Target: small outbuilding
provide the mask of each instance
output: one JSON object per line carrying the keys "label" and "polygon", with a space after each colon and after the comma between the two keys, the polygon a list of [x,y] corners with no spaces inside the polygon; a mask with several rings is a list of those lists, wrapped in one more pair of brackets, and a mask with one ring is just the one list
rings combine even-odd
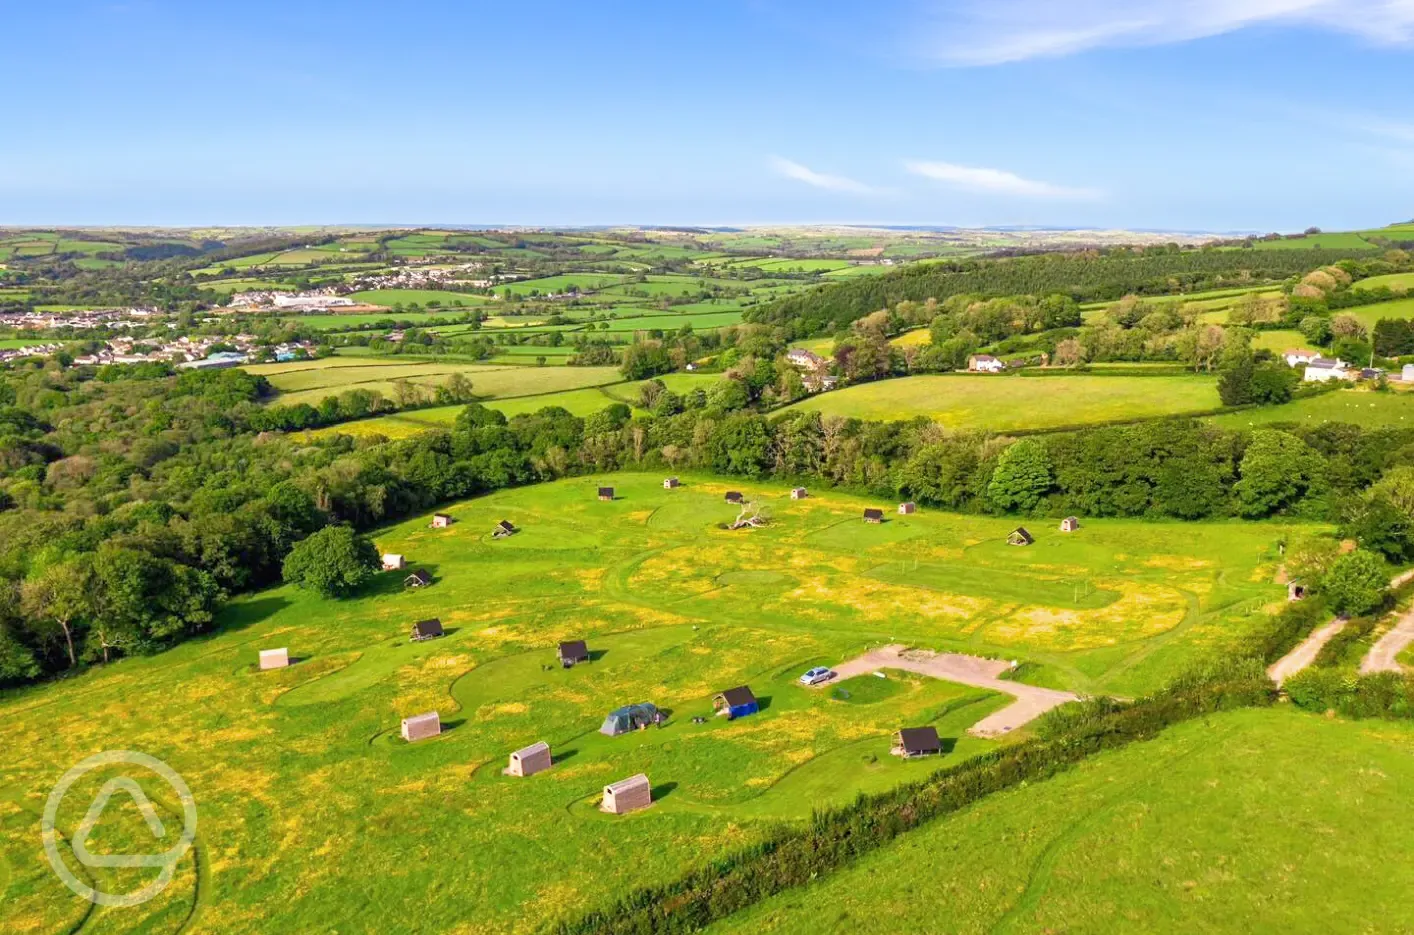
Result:
{"label": "small outbuilding", "polygon": [[498,522],[492,533],[494,539],[505,538],[512,535],[518,531],[516,527],[508,521],[504,520]]}
{"label": "small outbuilding", "polygon": [[414,623],[411,632],[411,640],[418,641],[439,638],[444,635],[443,627],[439,619],[433,618]]}
{"label": "small outbuilding", "polygon": [[1065,518],[1061,521],[1059,529],[1063,532],[1072,532],[1077,530],[1080,526],[1077,516],[1070,516]]}
{"label": "small outbuilding", "polygon": [[444,513],[434,513],[431,524],[431,528],[445,528],[451,525],[452,521],[452,517],[448,514]]}
{"label": "small outbuilding", "polygon": [[1028,546],[1034,543],[1034,537],[1023,527],[1018,527],[1008,535],[1006,542],[1010,545],[1017,546]]}
{"label": "small outbuilding", "polygon": [[643,729],[659,721],[659,710],[651,703],[638,703],[619,708],[609,714],[601,727],[599,732],[608,736],[615,736],[635,730]]}
{"label": "small outbuilding", "polygon": [[599,487],[597,495],[600,501],[613,501],[615,498],[615,491],[613,487]]}
{"label": "small outbuilding", "polygon": [[907,758],[942,754],[942,745],[936,729],[930,725],[925,727],[905,728],[895,733],[891,754]]}
{"label": "small outbuilding", "polygon": [[725,495],[725,502],[729,504],[740,505],[743,501],[743,493],[736,491],[728,491]]}
{"label": "small outbuilding", "polygon": [[648,807],[651,803],[651,788],[647,775],[641,774],[604,786],[601,810],[611,814],[623,814]]}
{"label": "small outbuilding", "polygon": [[432,582],[431,575],[424,570],[419,569],[414,571],[405,577],[404,583],[405,588],[420,588],[430,585]]}
{"label": "small outbuilding", "polygon": [[792,500],[800,500],[805,499],[809,496],[805,487],[794,487],[790,492],[790,496]]}
{"label": "small outbuilding", "polygon": [[389,571],[403,570],[406,564],[404,556],[400,554],[389,553],[382,555],[381,559],[382,565],[382,570]]}
{"label": "small outbuilding", "polygon": [[759,712],[759,703],[749,687],[744,685],[727,690],[715,696],[713,703],[715,713],[733,719]]}
{"label": "small outbuilding", "polygon": [[547,742],[541,741],[510,754],[507,768],[503,770],[503,774],[518,777],[527,777],[549,768],[552,764],[551,750]]}
{"label": "small outbuilding", "polygon": [[909,501],[907,502],[903,502],[898,505],[898,513],[901,515],[910,515],[916,513],[917,510],[916,503]]}
{"label": "small outbuilding", "polygon": [[581,662],[588,662],[590,658],[586,643],[582,640],[560,642],[558,646],[558,658],[562,667],[569,668]]}
{"label": "small outbuilding", "polygon": [[439,712],[433,711],[403,719],[401,723],[401,735],[404,740],[411,742],[437,736],[441,733],[441,726]]}
{"label": "small outbuilding", "polygon": [[1304,600],[1307,595],[1307,589],[1305,583],[1298,579],[1288,583],[1288,600],[1293,602]]}
{"label": "small outbuilding", "polygon": [[679,478],[674,476],[665,478],[663,482],[663,489],[674,489],[680,486]]}
{"label": "small outbuilding", "polygon": [[864,510],[863,517],[865,523],[878,524],[883,522],[883,513],[882,509],[868,508]]}
{"label": "small outbuilding", "polygon": [[259,655],[259,667],[261,671],[288,667],[290,662],[287,648],[276,648],[278,649],[260,650]]}

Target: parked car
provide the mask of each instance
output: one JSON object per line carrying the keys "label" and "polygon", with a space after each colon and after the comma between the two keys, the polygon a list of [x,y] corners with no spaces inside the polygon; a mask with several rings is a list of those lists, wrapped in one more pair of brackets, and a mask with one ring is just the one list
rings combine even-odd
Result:
{"label": "parked car", "polygon": [[813,667],[802,675],[799,680],[802,684],[809,685],[815,685],[826,681],[834,677],[836,673],[827,667]]}

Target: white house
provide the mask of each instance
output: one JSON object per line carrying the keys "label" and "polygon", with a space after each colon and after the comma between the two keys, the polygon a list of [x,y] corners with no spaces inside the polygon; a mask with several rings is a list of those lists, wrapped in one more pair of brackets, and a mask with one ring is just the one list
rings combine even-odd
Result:
{"label": "white house", "polygon": [[1306,365],[1304,380],[1308,382],[1327,382],[1331,380],[1355,380],[1355,375],[1348,370],[1345,362],[1339,359],[1330,359],[1318,357]]}
{"label": "white house", "polygon": [[968,364],[969,371],[978,372],[998,373],[1003,371],[1007,368],[1004,362],[990,355],[979,354],[969,357]]}
{"label": "white house", "polygon": [[787,361],[796,366],[811,369],[817,369],[825,365],[826,361],[820,356],[805,348],[791,348],[786,355]]}
{"label": "white house", "polygon": [[1295,367],[1301,365],[1307,365],[1320,357],[1319,352],[1301,349],[1288,349],[1283,353],[1283,357],[1286,363],[1289,367]]}

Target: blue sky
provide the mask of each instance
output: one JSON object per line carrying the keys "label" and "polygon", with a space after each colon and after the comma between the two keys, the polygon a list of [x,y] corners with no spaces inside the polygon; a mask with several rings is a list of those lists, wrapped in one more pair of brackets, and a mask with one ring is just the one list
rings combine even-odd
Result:
{"label": "blue sky", "polygon": [[313,223],[613,224],[886,223],[978,226],[1019,224],[1217,230],[1372,227],[1414,216],[1414,4],[1407,0],[763,0],[718,0],[710,4],[626,2],[306,2],[0,0],[8,41],[0,67],[8,92],[0,105],[0,224],[280,224]]}

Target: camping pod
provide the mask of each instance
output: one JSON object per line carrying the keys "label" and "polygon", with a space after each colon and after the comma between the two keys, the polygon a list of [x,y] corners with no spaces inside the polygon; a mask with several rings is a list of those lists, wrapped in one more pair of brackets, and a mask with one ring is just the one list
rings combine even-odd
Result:
{"label": "camping pod", "polygon": [[503,772],[507,775],[519,777],[527,777],[549,768],[552,764],[551,750],[547,742],[541,741],[510,754],[508,766]]}
{"label": "camping pod", "polygon": [[648,807],[651,803],[651,788],[647,775],[642,773],[605,786],[601,806],[602,810],[611,814],[621,814]]}
{"label": "camping pod", "polygon": [[433,711],[403,719],[401,723],[401,735],[404,740],[412,742],[437,736],[441,733],[441,726],[439,712]]}

